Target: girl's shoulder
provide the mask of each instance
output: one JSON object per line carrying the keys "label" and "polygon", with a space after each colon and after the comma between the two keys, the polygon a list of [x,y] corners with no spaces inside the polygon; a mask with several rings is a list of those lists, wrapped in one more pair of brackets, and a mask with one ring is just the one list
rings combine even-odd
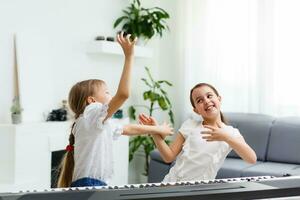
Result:
{"label": "girl's shoulder", "polygon": [[193,118],[189,118],[183,122],[181,126],[182,127],[196,128],[197,127],[201,125],[202,124],[202,120],[197,120]]}
{"label": "girl's shoulder", "polygon": [[92,130],[96,129],[99,130],[103,128],[103,122],[107,115],[107,113],[108,105],[96,102],[97,103],[92,103],[87,106],[86,107],[82,115],[81,114],[77,121],[77,124],[82,124],[85,130],[94,129]]}
{"label": "girl's shoulder", "polygon": [[87,106],[86,107],[83,113],[83,118],[86,119],[93,119],[96,118],[94,117],[103,118],[107,116],[108,105],[96,102],[94,103],[92,103]]}
{"label": "girl's shoulder", "polygon": [[200,121],[193,118],[189,118],[183,122],[179,130],[179,131],[185,138],[192,133],[195,129],[203,127],[202,126],[202,122],[200,119]]}
{"label": "girl's shoulder", "polygon": [[94,102],[96,103],[92,103],[85,107],[83,114],[83,117],[86,117],[91,114],[98,113],[102,113],[100,114],[105,115],[107,114],[108,106],[107,104],[103,104],[99,102]]}

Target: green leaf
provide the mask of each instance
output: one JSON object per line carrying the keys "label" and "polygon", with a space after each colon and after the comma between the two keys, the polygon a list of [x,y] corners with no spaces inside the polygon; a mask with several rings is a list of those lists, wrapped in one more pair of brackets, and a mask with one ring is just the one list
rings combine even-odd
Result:
{"label": "green leaf", "polygon": [[173,86],[171,85],[173,84],[168,81],[164,80],[161,80],[157,82],[160,83],[165,83],[170,86]]}
{"label": "green leaf", "polygon": [[165,91],[162,89],[159,90],[161,91],[163,95],[167,95],[166,91]]}
{"label": "green leaf", "polygon": [[132,138],[129,143],[129,160],[130,162],[133,158],[134,154],[139,148],[143,143],[143,142],[145,138],[142,136],[135,136],[137,137],[132,137]]}
{"label": "green leaf", "polygon": [[131,15],[130,11],[124,10],[121,11],[125,14],[126,14],[126,15],[129,20]]}
{"label": "green leaf", "polygon": [[136,0],[139,7],[141,4],[139,0],[138,0]]}
{"label": "green leaf", "polygon": [[128,109],[128,115],[130,119],[136,120],[136,116],[135,115],[136,109],[132,106],[131,105]]}
{"label": "green leaf", "polygon": [[151,74],[149,68],[145,66],[145,70],[146,70],[148,76],[153,84],[155,84],[155,83],[154,79],[153,79]]}
{"label": "green leaf", "polygon": [[113,26],[115,29],[123,20],[129,18],[127,16],[123,16],[119,18],[115,21],[115,22]]}
{"label": "green leaf", "polygon": [[[155,7],[152,9],[156,9],[162,12],[159,12],[163,14],[163,18],[170,18],[169,14],[163,9],[159,7]],[[157,10],[157,12],[158,12],[158,11]]]}
{"label": "green leaf", "polygon": [[149,155],[151,151],[155,149],[155,145],[151,137],[146,137],[143,144],[144,144],[144,149],[146,154]]}
{"label": "green leaf", "polygon": [[161,109],[163,110],[167,110],[168,108],[168,106],[166,102],[164,97],[160,96],[158,100],[158,103]]}
{"label": "green leaf", "polygon": [[168,145],[172,142],[170,140],[166,139],[165,138],[165,141]]}
{"label": "green leaf", "polygon": [[149,95],[151,102],[154,102],[159,100],[160,96],[159,94],[151,91]]}
{"label": "green leaf", "polygon": [[172,111],[173,110],[169,110],[168,114],[170,118],[171,123],[174,125],[174,115]]}
{"label": "green leaf", "polygon": [[140,79],[148,86],[151,88],[153,88],[152,84],[151,86],[150,83],[144,78]]}
{"label": "green leaf", "polygon": [[144,100],[150,99],[150,96],[152,92],[151,90],[144,92],[143,95]]}
{"label": "green leaf", "polygon": [[160,88],[160,84],[157,82],[155,82],[155,86],[156,88]]}
{"label": "green leaf", "polygon": [[166,95],[165,98],[170,107],[171,107],[171,103],[168,97]]}

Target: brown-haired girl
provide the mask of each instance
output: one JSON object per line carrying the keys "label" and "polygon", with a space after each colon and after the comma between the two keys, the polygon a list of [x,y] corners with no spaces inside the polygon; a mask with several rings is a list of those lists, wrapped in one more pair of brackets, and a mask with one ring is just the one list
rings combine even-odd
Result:
{"label": "brown-haired girl", "polygon": [[169,124],[154,126],[131,124],[123,126],[112,123],[110,118],[125,101],[129,97],[130,79],[130,73],[132,65],[134,52],[134,46],[137,40],[130,41],[130,34],[124,37],[122,33],[117,36],[117,41],[121,46],[125,55],[125,62],[117,91],[112,98],[104,81],[95,79],[87,80],[76,83],[71,89],[69,95],[69,104],[71,109],[75,115],[75,121],[72,127],[66,154],[61,164],[61,168],[58,183],[58,187],[68,187],[97,186],[106,185],[108,180],[113,176],[113,154],[112,150],[113,140],[121,135],[156,134],[163,137],[173,133],[172,129]]}
{"label": "brown-haired girl", "polygon": [[[190,90],[190,100],[193,107],[193,111],[197,114],[202,116],[203,121],[198,121],[194,119],[189,119],[183,123],[175,139],[169,146],[164,142],[163,137],[158,135],[153,137],[156,145],[164,161],[170,163],[176,159],[176,163],[170,170],[163,180],[164,182],[187,181],[191,181],[209,179],[214,179],[229,152],[233,149],[239,156],[247,162],[252,163],[256,163],[256,155],[252,148],[245,142],[238,129],[234,128],[231,126],[227,125],[223,115],[220,110],[221,104],[221,97],[215,88],[209,84],[205,83],[199,83]],[[144,124],[153,125],[157,124],[155,119],[142,114],[139,117],[140,122]]]}

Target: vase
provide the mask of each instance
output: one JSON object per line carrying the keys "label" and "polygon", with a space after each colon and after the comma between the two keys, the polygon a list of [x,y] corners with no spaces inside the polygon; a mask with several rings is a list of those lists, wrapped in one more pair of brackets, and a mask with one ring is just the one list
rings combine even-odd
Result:
{"label": "vase", "polygon": [[17,114],[13,113],[11,114],[12,124],[20,124],[22,121],[22,115],[21,114]]}

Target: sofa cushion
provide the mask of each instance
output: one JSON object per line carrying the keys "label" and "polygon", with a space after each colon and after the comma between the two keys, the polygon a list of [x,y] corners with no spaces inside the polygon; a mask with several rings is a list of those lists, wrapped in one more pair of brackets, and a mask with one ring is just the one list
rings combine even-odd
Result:
{"label": "sofa cushion", "polygon": [[241,159],[237,158],[226,158],[224,162],[224,163],[221,168],[218,172],[216,178],[220,179],[221,178],[230,178],[239,177],[242,175],[242,171],[252,166],[252,164],[247,163]]}
{"label": "sofa cushion", "polygon": [[284,118],[279,118],[275,121],[271,130],[270,138],[267,155],[267,161],[279,162],[292,163],[300,164],[300,117],[286,117]]}
{"label": "sofa cushion", "polygon": [[[234,113],[224,113],[225,117],[229,122],[229,124],[238,129],[245,139],[248,144],[253,148],[257,155],[257,159],[261,161],[265,161],[266,157],[267,150],[267,146],[269,138],[270,131],[274,118],[270,116],[261,114]],[[228,157],[235,158],[239,157],[233,150],[228,156]]]}
{"label": "sofa cushion", "polygon": [[242,176],[265,176],[267,175],[272,176],[276,176],[295,175],[300,175],[300,165],[294,164],[279,163],[273,162],[264,162],[260,163],[257,163],[257,164],[246,169],[242,171]]}

